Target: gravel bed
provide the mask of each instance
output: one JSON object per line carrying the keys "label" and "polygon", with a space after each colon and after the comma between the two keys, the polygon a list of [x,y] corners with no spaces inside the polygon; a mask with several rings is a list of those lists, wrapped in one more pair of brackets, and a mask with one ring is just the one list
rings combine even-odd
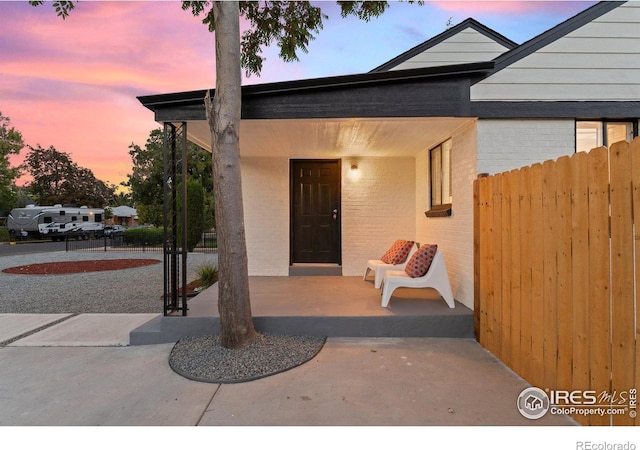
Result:
{"label": "gravel bed", "polygon": [[[0,313],[163,313],[163,264],[153,265],[131,269],[56,275],[29,275],[0,273]],[[101,259],[126,259],[137,258],[162,260],[162,253],[142,252],[83,252],[52,252],[0,257],[0,271],[6,268],[31,264],[62,261],[79,261]],[[189,253],[187,258],[188,282],[196,278],[197,268],[204,264],[217,265],[217,254]]]}
{"label": "gravel bed", "polygon": [[[53,275],[37,275],[9,274],[1,272],[5,268],[49,262],[139,258],[163,260],[162,253],[110,252],[84,252],[53,252],[0,257],[0,314],[18,314],[37,313],[43,314],[64,313],[162,313],[163,265],[159,264],[122,270]],[[275,335],[264,333],[249,346],[240,350],[230,350],[219,346],[219,336],[210,336],[182,339],[173,347],[169,359],[170,366],[179,374],[189,379],[214,383],[235,383],[249,381],[268,376],[294,368],[312,359],[323,347],[326,337],[314,337]],[[196,270],[203,264],[217,265],[217,254],[189,253],[188,260],[188,281],[196,279]]]}
{"label": "gravel bed", "polygon": [[297,367],[315,357],[322,348],[326,340],[326,337],[290,336],[263,333],[250,345],[240,350],[230,350],[220,346],[220,340],[218,335],[185,338],[176,343],[171,352],[169,359],[169,364],[175,372],[191,380],[214,383],[233,383],[246,382],[276,374]]}

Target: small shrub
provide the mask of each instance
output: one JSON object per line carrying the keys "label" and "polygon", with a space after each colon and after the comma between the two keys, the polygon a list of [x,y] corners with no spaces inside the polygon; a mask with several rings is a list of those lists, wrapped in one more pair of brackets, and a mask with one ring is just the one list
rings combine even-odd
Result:
{"label": "small shrub", "polygon": [[0,227],[0,242],[7,242],[10,240],[10,236],[7,228],[5,227]]}
{"label": "small shrub", "polygon": [[138,246],[147,245],[161,245],[163,238],[163,228],[132,228],[126,230],[124,234],[124,239],[125,243]]}
{"label": "small shrub", "polygon": [[[188,252],[192,252],[195,248],[201,239],[201,234],[204,229],[204,191],[202,186],[199,182],[192,180],[188,180],[187,185],[187,221],[188,225],[186,235],[187,242],[186,247]],[[177,227],[178,237],[178,246],[182,247],[182,221],[178,219]],[[182,213],[182,198],[178,196],[178,217],[180,218]],[[178,186],[181,192],[182,186]]]}
{"label": "small shrub", "polygon": [[217,281],[218,277],[218,272],[217,267],[209,264],[204,264],[198,268],[196,273],[200,280],[204,289],[211,286]]}

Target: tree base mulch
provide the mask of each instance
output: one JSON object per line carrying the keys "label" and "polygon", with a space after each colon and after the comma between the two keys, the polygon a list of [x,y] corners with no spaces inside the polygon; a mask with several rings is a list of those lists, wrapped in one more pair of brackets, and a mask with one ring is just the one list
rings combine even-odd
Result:
{"label": "tree base mulch", "polygon": [[174,345],[169,358],[169,365],[175,372],[184,377],[196,381],[220,384],[238,383],[251,381],[277,374],[297,367],[309,361],[317,355],[323,347],[327,337],[303,336],[292,336],[264,333],[258,335],[255,341],[245,348],[233,350],[225,348],[220,345],[220,337],[216,335],[183,338]]}
{"label": "tree base mulch", "polygon": [[155,259],[112,259],[108,260],[67,261],[32,264],[3,269],[2,273],[33,275],[51,275],[81,273],[128,269],[146,266],[160,263],[162,261]]}

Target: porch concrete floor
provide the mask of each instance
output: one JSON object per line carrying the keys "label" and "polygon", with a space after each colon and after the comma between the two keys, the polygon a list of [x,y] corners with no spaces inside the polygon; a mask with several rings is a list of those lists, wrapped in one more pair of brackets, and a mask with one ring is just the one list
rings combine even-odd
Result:
{"label": "porch concrete floor", "polygon": [[[456,308],[450,309],[434,289],[399,289],[395,291],[388,308],[382,308],[380,290],[373,288],[373,281],[363,281],[361,277],[339,276],[294,276],[290,277],[249,277],[252,313],[257,331],[264,332],[341,337],[473,337],[473,311],[456,301]],[[212,334],[219,332],[218,289],[215,285],[188,301],[187,317],[177,316],[159,317],[132,332],[131,344],[152,344],[176,341],[185,336]]]}
{"label": "porch concrete floor", "polygon": [[[292,276],[290,277],[250,277],[250,289],[252,312],[254,316],[376,316],[382,317],[412,315],[469,314],[470,310],[460,303],[456,303],[456,308],[452,309],[448,307],[437,291],[430,289],[396,289],[388,308],[381,307],[381,291],[373,287],[373,282],[369,280],[363,282],[362,277],[344,276]],[[217,286],[212,286],[188,302],[188,316],[218,316],[217,306],[218,294]]]}

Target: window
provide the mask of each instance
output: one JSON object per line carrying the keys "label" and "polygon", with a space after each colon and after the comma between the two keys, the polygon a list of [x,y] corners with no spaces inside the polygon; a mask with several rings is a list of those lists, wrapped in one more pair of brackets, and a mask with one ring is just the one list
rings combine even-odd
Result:
{"label": "window", "polygon": [[638,135],[638,120],[632,121],[620,121],[602,120],[600,121],[576,121],[576,151],[589,151],[594,148],[602,146],[608,146],[616,142],[624,140],[631,141],[634,137]]}
{"label": "window", "polygon": [[82,216],[82,221],[84,222],[88,222],[89,220],[89,216]]}
{"label": "window", "polygon": [[431,209],[426,213],[428,217],[437,216],[446,216],[451,215],[452,193],[452,166],[451,162],[452,140],[450,139],[433,148],[429,151],[430,171],[431,203]]}

